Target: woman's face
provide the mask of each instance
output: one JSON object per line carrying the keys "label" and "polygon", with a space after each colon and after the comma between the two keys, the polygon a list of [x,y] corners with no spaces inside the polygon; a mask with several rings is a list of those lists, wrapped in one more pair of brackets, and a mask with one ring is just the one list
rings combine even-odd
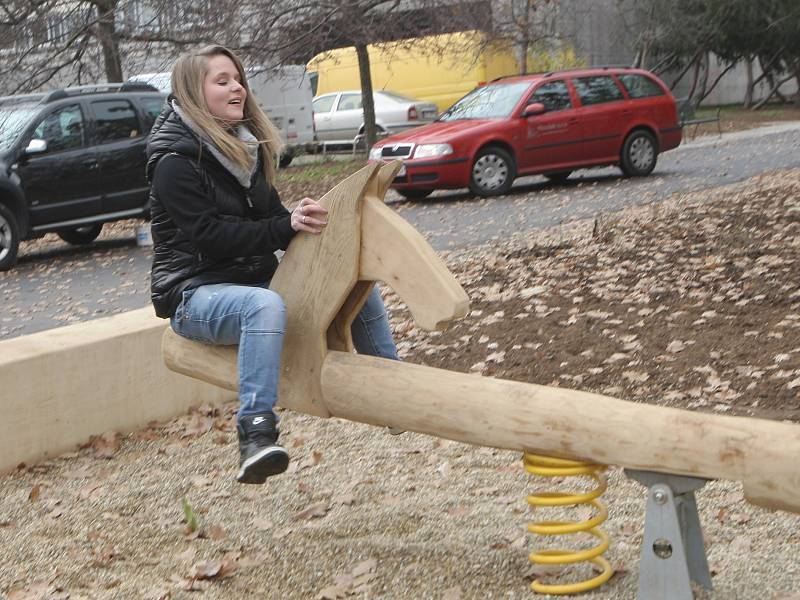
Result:
{"label": "woman's face", "polygon": [[243,119],[244,104],[247,94],[245,88],[241,85],[239,73],[233,61],[227,55],[217,55],[208,59],[208,71],[205,77],[203,89],[206,103],[211,114],[215,117],[230,125]]}

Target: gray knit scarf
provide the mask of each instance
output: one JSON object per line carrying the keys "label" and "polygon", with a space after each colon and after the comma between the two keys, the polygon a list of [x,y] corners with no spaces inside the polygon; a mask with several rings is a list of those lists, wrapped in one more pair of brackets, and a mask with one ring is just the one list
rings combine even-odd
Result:
{"label": "gray knit scarf", "polygon": [[236,136],[244,142],[251,159],[251,166],[249,170],[245,169],[229,160],[206,135],[180,108],[175,100],[172,100],[172,107],[179,117],[190,130],[200,138],[204,147],[209,150],[212,154],[237,180],[244,188],[249,189],[257,167],[259,146],[256,138],[247,127],[241,124],[235,129]]}

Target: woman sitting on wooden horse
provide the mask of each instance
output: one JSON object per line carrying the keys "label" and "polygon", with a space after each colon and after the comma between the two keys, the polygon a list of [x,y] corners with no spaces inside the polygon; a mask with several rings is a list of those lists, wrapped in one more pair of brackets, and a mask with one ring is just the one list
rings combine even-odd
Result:
{"label": "woman sitting on wooden horse", "polygon": [[[280,149],[278,132],[260,108],[248,85],[241,61],[229,50],[220,46],[211,46],[180,56],[172,71],[172,95],[152,130],[147,149],[154,251],[151,279],[151,297],[158,317],[170,318],[173,330],[181,336],[211,344],[238,345],[240,469],[237,478],[242,483],[263,483],[267,477],[286,471],[289,461],[288,452],[278,444],[278,418],[272,410],[277,401],[280,359],[286,323],[285,307],[279,295],[266,288],[278,265],[275,250],[285,250],[297,232],[319,235],[326,225],[326,210],[310,198],[303,198],[291,213],[284,208],[275,189],[275,159]],[[359,352],[394,359],[398,358],[381,297],[375,288],[352,326],[353,341]]]}

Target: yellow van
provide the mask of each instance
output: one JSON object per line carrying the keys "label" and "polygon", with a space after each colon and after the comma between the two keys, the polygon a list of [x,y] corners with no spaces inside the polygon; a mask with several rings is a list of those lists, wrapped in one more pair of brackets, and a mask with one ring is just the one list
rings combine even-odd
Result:
{"label": "yellow van", "polygon": [[[483,33],[468,31],[376,44],[368,46],[373,87],[375,91],[384,90],[435,103],[442,112],[472,89],[496,78],[519,72],[512,44],[500,42],[486,43]],[[312,79],[312,87],[316,79],[315,96],[331,92],[361,89],[356,50],[350,47],[320,53],[306,65]]]}

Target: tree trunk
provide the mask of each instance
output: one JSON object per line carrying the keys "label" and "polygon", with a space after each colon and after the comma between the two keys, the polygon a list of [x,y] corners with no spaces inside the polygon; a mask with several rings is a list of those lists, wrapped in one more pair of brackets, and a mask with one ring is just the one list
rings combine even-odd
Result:
{"label": "tree trunk", "polygon": [[646,68],[648,54],[650,43],[649,41],[645,41],[642,45],[637,53],[633,66],[637,68]]}
{"label": "tree trunk", "polygon": [[744,108],[750,108],[752,104],[753,100],[754,85],[753,74],[753,63],[751,58],[749,58],[745,61],[747,80],[746,90],[743,105]]}
{"label": "tree trunk", "polygon": [[701,55],[702,51],[698,51],[686,65],[679,74],[676,79],[674,79],[670,87],[671,90],[674,89],[683,78],[688,71],[695,63]]}
{"label": "tree trunk", "polygon": [[798,88],[796,93],[794,102],[796,107],[800,107],[800,62],[795,67],[795,77],[797,81],[797,88]]}
{"label": "tree trunk", "polygon": [[701,95],[698,104],[704,100],[715,88],[724,75],[728,73],[737,63],[731,63],[718,75],[712,83],[711,86],[706,89],[706,85],[704,81],[704,90],[703,95]]}
{"label": "tree trunk", "polygon": [[753,106],[753,110],[757,110],[767,103],[770,98],[778,92],[778,88],[791,79],[796,76],[793,74],[791,74],[781,79],[776,83],[773,86],[766,96],[761,100]]}
{"label": "tree trunk", "polygon": [[518,70],[520,75],[525,75],[527,72],[527,64],[528,52],[530,45],[530,22],[531,2],[525,1],[524,16],[518,24],[519,45],[519,51]]}
{"label": "tree trunk", "polygon": [[697,95],[697,105],[699,105],[706,96],[708,92],[706,92],[710,70],[711,57],[709,52],[707,52],[704,59],[703,63],[705,67],[702,78],[698,94]]}
{"label": "tree trunk", "polygon": [[519,43],[519,51],[518,70],[520,75],[525,75],[527,72],[527,61],[529,41],[527,35],[523,35]]}
{"label": "tree trunk", "polygon": [[702,64],[703,60],[702,54],[696,58],[694,68],[694,72],[693,76],[692,85],[688,94],[688,98],[691,103],[696,89]]}
{"label": "tree trunk", "polygon": [[376,131],[373,89],[370,68],[370,62],[366,44],[358,42],[355,46],[358,59],[360,80],[361,85],[365,143],[367,154],[376,141]]}
{"label": "tree trunk", "polygon": [[102,47],[106,77],[109,83],[116,82],[118,83],[123,81],[123,76],[119,48],[115,30],[115,11],[119,0],[106,0],[95,4],[98,14],[97,33],[97,37]]}

